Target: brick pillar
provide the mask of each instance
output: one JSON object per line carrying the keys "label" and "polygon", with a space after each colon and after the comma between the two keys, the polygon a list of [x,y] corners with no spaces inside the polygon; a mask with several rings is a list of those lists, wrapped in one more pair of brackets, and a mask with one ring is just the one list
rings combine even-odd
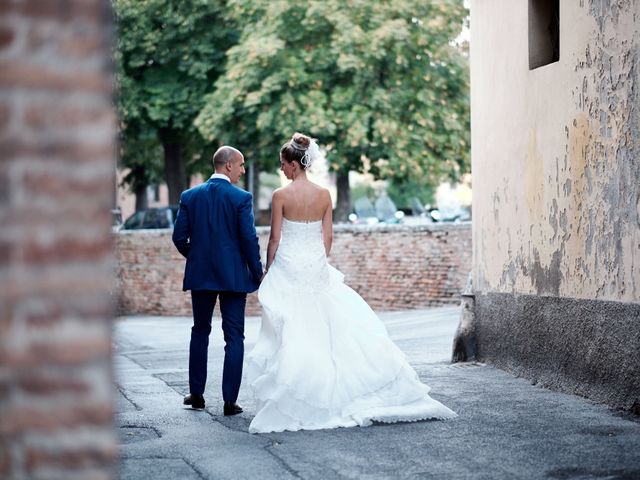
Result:
{"label": "brick pillar", "polygon": [[111,22],[110,3],[106,0],[0,0],[0,478],[99,479],[115,477],[116,438],[112,422],[113,405],[111,355],[111,326],[112,310],[109,293],[113,275],[110,232],[115,153],[115,117],[112,105]]}

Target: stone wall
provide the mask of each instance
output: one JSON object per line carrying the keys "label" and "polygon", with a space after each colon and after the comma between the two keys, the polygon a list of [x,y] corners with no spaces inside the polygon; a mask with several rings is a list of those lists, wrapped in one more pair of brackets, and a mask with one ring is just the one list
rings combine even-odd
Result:
{"label": "stone wall", "polygon": [[61,479],[82,478],[103,479],[115,477],[116,437],[112,424],[113,394],[111,360],[111,327],[112,309],[109,291],[113,276],[110,227],[115,157],[115,116],[112,110],[111,25],[109,2],[96,0],[72,1],[0,1],[0,479]]}
{"label": "stone wall", "polygon": [[[459,302],[459,294],[464,287],[471,267],[471,224],[444,224],[440,225],[410,226],[396,225],[368,227],[336,225],[330,263],[344,273],[346,283],[360,293],[375,310],[413,309]],[[119,310],[121,314],[192,315],[189,292],[181,292],[184,260],[173,247],[170,230],[120,232],[116,236],[117,273],[119,294]],[[255,293],[248,297],[247,315],[260,315],[260,310]],[[268,229],[261,226],[258,230],[263,258],[269,233]]]}

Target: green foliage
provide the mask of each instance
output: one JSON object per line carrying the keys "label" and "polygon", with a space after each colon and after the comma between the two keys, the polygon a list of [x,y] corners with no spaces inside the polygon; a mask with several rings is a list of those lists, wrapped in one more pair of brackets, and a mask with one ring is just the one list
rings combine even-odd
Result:
{"label": "green foliage", "polygon": [[275,190],[281,186],[281,180],[279,175],[277,174],[265,172],[261,172],[259,178],[261,186],[266,187],[271,190]]}
{"label": "green foliage", "polygon": [[194,123],[207,140],[217,139],[237,145],[266,168],[273,169],[278,165],[278,148],[296,130],[316,136],[327,151],[332,171],[368,170],[378,177],[390,179],[397,185],[413,183],[434,185],[443,177],[455,178],[469,169],[469,84],[467,60],[452,43],[459,33],[467,13],[461,0],[388,0],[383,2],[364,0],[312,0],[302,3],[285,0],[229,0],[229,15],[245,26],[238,43],[228,51],[226,69]]}
{"label": "green foliage", "polygon": [[328,156],[331,169],[343,175],[350,170],[369,171],[377,177],[390,180],[390,195],[399,203],[404,192],[429,195],[429,188],[446,176],[452,179],[469,170],[469,84],[467,58],[452,44],[467,14],[461,0],[393,0],[379,1],[310,0],[304,3],[285,0],[189,0],[174,2],[167,0],[114,0],[118,31],[116,58],[121,124],[122,166],[133,168],[128,181],[132,186],[160,180],[163,168],[160,134],[180,143],[187,165],[186,173],[210,170],[209,155],[221,143],[233,144],[243,150],[249,162],[255,161],[257,167],[270,171],[277,169],[279,147],[296,130],[318,137]]}
{"label": "green foliage", "polygon": [[376,198],[376,191],[371,184],[363,182],[351,187],[351,196],[354,201],[362,197],[366,197],[373,202]]}
{"label": "green foliage", "polygon": [[387,190],[388,195],[394,202],[399,209],[408,209],[412,208],[411,199],[415,197],[419,199],[422,205],[434,203],[435,187],[426,183],[410,179],[406,181],[395,181],[390,183]]}
{"label": "green foliage", "polygon": [[146,165],[150,178],[158,177],[163,165],[158,166],[159,131],[171,131],[173,136],[178,138],[186,154],[187,172],[206,170],[203,163],[209,167],[209,158],[203,158],[204,142],[192,122],[203,106],[205,94],[209,92],[224,66],[225,52],[238,38],[233,26],[225,16],[225,1],[185,0],[178,2],[166,0],[114,0],[117,30],[117,46],[115,54],[119,95],[118,104],[121,121],[122,166],[129,167]]}

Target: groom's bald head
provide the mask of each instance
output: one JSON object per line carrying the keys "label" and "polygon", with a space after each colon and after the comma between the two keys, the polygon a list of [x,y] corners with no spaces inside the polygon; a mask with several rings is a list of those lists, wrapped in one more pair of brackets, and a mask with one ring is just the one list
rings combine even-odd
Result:
{"label": "groom's bald head", "polygon": [[215,172],[217,173],[226,175],[230,180],[234,184],[238,182],[240,178],[245,172],[245,164],[243,154],[238,150],[229,146],[221,146],[216,152],[213,157],[213,161]]}
{"label": "groom's bald head", "polygon": [[235,148],[230,146],[222,146],[217,150],[213,156],[213,164],[215,172],[223,173],[226,164],[235,160],[243,158],[243,156],[241,152]]}

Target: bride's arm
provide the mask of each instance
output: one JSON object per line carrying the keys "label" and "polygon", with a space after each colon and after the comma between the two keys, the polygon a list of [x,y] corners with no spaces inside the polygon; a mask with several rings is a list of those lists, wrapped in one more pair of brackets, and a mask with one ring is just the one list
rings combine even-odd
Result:
{"label": "bride's arm", "polygon": [[323,241],[325,249],[326,256],[329,256],[332,245],[333,235],[332,212],[332,201],[328,189],[325,193],[325,201],[327,205],[322,221],[322,227]]}
{"label": "bride's arm", "polygon": [[270,234],[267,251],[267,261],[265,273],[274,261],[275,255],[281,239],[281,228],[283,213],[283,201],[281,192],[277,190],[273,193],[272,200],[272,205]]}

